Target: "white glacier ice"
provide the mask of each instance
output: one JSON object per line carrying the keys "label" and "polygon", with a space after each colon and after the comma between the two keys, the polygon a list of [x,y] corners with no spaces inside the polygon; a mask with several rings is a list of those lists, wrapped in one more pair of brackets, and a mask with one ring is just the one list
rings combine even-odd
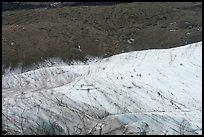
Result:
{"label": "white glacier ice", "polygon": [[199,42],[180,47],[168,49],[158,49],[130,52],[117,55],[107,58],[99,60],[95,60],[86,65],[78,65],[51,67],[46,67],[20,74],[15,74],[8,76],[3,76],[2,81],[2,127],[10,134],[162,134],[202,134],[202,42]]}

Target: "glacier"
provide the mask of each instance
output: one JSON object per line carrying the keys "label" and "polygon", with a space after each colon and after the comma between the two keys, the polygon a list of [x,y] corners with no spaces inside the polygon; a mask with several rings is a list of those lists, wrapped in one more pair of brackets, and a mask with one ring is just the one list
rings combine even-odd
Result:
{"label": "glacier", "polygon": [[165,135],[202,134],[202,42],[199,42],[179,47],[167,49],[155,49],[139,51],[135,51],[119,54],[108,58],[95,60],[87,64],[47,67],[37,69],[19,74],[6,75],[2,76],[2,127],[9,134],[65,134],[69,135],[84,134],[136,134]]}

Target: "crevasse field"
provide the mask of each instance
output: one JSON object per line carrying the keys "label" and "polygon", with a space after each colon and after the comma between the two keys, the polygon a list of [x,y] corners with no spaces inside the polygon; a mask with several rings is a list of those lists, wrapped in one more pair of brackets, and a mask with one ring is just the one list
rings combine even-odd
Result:
{"label": "crevasse field", "polygon": [[177,48],[137,51],[117,55],[107,58],[99,60],[95,60],[86,65],[79,65],[51,67],[46,67],[31,71],[19,74],[6,75],[2,77],[2,127],[10,134],[158,134],[162,135],[167,134],[177,134],[181,135],[186,134],[202,134],[202,41]]}

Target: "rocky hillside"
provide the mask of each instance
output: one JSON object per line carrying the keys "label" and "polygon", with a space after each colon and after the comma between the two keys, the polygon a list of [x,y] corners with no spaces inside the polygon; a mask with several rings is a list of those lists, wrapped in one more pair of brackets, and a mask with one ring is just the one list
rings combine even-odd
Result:
{"label": "rocky hillside", "polygon": [[2,56],[3,70],[10,66],[14,69],[19,63],[25,68],[37,62],[43,61],[46,59],[59,57],[68,62],[75,60],[86,61],[90,56],[102,58],[125,52],[149,49],[167,48],[185,45],[190,43],[197,42],[202,40],[202,3],[194,2],[181,2],[177,3],[173,2],[156,2],[135,2],[131,3],[125,3],[109,6],[80,6],[74,7],[50,8],[27,9],[15,11],[7,11],[2,13]]}
{"label": "rocky hillside", "polygon": [[28,9],[45,8],[59,8],[69,6],[67,7],[80,6],[106,6],[113,5],[121,3],[126,3],[124,2],[2,2],[2,11],[20,10],[24,9]]}

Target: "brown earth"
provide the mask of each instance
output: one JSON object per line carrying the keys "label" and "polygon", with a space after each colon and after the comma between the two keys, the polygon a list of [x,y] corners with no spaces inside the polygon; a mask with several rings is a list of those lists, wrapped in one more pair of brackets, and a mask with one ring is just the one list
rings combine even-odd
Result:
{"label": "brown earth", "polygon": [[[53,57],[60,57],[66,61],[76,60],[87,61],[87,55],[102,57],[107,57],[124,52],[148,49],[168,48],[180,46],[195,42],[202,41],[202,3],[194,2],[162,2],[136,2],[132,3],[127,3],[110,6],[91,6],[69,7],[50,9],[43,8],[39,9],[35,9],[15,11],[7,11],[2,13],[2,59],[3,69],[9,66],[15,67],[19,62],[23,62],[23,66],[26,67],[36,62]],[[127,42],[131,38],[135,40],[131,43]],[[81,52],[78,48],[79,44],[82,50]]]}

